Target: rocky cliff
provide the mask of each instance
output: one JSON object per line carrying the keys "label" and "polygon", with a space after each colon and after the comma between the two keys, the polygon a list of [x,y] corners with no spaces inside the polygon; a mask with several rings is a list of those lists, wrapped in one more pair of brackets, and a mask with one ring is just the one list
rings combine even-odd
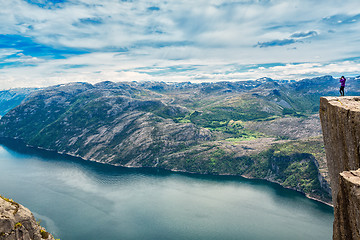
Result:
{"label": "rocky cliff", "polygon": [[340,174],[340,184],[339,191],[337,199],[337,209],[335,217],[336,221],[334,227],[334,235],[333,239],[337,239],[356,240],[360,239],[360,208],[360,169],[355,171],[345,171]]}
{"label": "rocky cliff", "polygon": [[334,207],[334,215],[335,213],[333,239],[344,239],[348,240],[355,239],[360,239],[360,171],[358,170],[360,167],[360,97],[327,97],[320,99],[320,116],[322,125],[326,155],[331,183]]}
{"label": "rocky cliff", "polygon": [[54,237],[38,224],[30,210],[19,204],[10,199],[0,196],[0,240],[40,240],[45,239],[54,240]]}

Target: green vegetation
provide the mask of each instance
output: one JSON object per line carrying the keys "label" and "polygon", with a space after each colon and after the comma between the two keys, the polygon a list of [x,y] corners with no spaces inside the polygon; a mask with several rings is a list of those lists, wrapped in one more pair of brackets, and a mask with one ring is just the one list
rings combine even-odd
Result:
{"label": "green vegetation", "polygon": [[44,239],[48,239],[50,235],[48,232],[42,229],[41,228],[40,233],[42,238]]}
{"label": "green vegetation", "polygon": [[[155,83],[116,83],[106,82],[93,85],[81,83],[50,88],[37,93],[0,120],[0,136],[21,139],[27,144],[34,146],[80,156],[86,159],[94,159],[112,164],[127,166],[159,167],[172,170],[206,174],[219,174],[242,175],[247,177],[267,179],[297,190],[326,198],[326,193],[321,189],[318,177],[318,160],[324,158],[324,150],[321,141],[311,139],[319,129],[318,122],[309,117],[318,111],[320,93],[325,81],[333,79],[325,77],[319,84],[315,94],[314,84],[310,90],[308,80],[304,82],[285,83],[269,80],[229,83],[231,82],[193,84],[189,83],[177,84]],[[311,123],[307,125],[308,129],[303,131],[301,124],[305,124],[308,119]],[[294,132],[302,132],[293,137]]]}
{"label": "green vegetation", "polygon": [[14,215],[18,212],[20,205],[11,199],[5,197],[0,195],[0,199],[1,198],[6,201],[10,203],[11,203],[11,205],[15,206],[15,210],[13,211],[13,215]]}
{"label": "green vegetation", "polygon": [[276,150],[280,153],[286,154],[297,153],[305,153],[313,155],[316,159],[320,159],[319,158],[324,156],[325,152],[324,146],[322,141],[318,139],[314,138],[312,138],[302,141],[292,141],[282,144],[277,144],[276,146]]}
{"label": "green vegetation", "polygon": [[163,167],[172,169],[173,168],[185,171],[206,174],[219,174],[242,175],[253,178],[265,179],[279,183],[284,186],[306,193],[326,201],[330,201],[330,194],[321,188],[318,178],[319,171],[316,165],[316,156],[321,156],[321,142],[317,140],[310,141],[291,141],[286,143],[276,144],[266,150],[259,153],[246,156],[236,156],[236,152],[227,150],[224,145],[207,145],[195,146],[186,150],[181,153],[181,157],[172,158],[172,154],[166,158],[166,163]]}
{"label": "green vegetation", "polygon": [[259,105],[259,99],[251,98],[245,96],[243,97],[236,97],[226,99],[201,108],[190,116],[190,121],[193,123],[203,127],[212,129],[221,128],[227,126],[230,121],[256,121],[266,119],[272,116],[273,114],[262,110],[262,105],[261,107],[262,99]]}
{"label": "green vegetation", "polygon": [[[284,186],[293,188],[306,193],[310,193],[313,191],[321,191],[320,184],[317,177],[318,173],[316,166],[314,162],[314,158],[311,154],[292,152],[294,153],[289,153],[278,150],[277,146],[259,155],[266,157],[268,167],[272,172],[276,174],[275,180],[281,182]],[[261,176],[262,172],[258,172],[254,174]]]}
{"label": "green vegetation", "polygon": [[19,228],[23,225],[19,222],[15,224],[14,229],[15,229]]}
{"label": "green vegetation", "polygon": [[284,108],[283,107],[282,114],[283,116],[290,115],[288,116],[301,117],[306,117],[306,115],[305,115],[300,112],[295,111],[294,109]]}
{"label": "green vegetation", "polygon": [[216,129],[214,130],[221,131],[230,135],[232,137],[225,139],[225,140],[233,142],[246,141],[253,140],[258,138],[265,137],[265,135],[259,132],[252,131],[245,128],[244,129],[243,122],[241,121],[236,121],[230,120],[225,127]]}
{"label": "green vegetation", "polygon": [[188,114],[187,114],[183,117],[179,117],[173,118],[173,121],[177,123],[191,123],[191,120],[190,119],[192,114],[195,114],[193,113],[197,111],[193,111],[192,113]]}

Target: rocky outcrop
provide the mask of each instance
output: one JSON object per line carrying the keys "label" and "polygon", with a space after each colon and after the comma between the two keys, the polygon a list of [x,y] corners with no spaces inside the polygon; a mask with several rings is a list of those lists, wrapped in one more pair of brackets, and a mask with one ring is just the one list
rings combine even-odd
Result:
{"label": "rocky outcrop", "polygon": [[0,196],[0,240],[40,240],[45,239],[54,240],[54,237],[38,224],[30,210],[19,204],[10,199]]}
{"label": "rocky outcrop", "polygon": [[348,240],[355,239],[360,239],[360,169],[355,171],[345,171],[340,174],[340,186],[338,195],[337,199],[338,201],[336,214],[335,216],[337,225],[334,225],[334,239],[344,239]]}
{"label": "rocky outcrop", "polygon": [[320,117],[322,125],[325,149],[331,184],[335,214],[333,239],[359,239],[360,203],[359,199],[360,194],[359,185],[360,180],[359,171],[352,171],[360,168],[360,97],[327,97],[320,99]]}

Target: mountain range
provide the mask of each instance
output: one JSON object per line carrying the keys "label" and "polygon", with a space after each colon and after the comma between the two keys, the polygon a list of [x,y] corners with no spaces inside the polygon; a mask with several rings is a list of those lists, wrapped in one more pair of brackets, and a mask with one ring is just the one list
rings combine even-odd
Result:
{"label": "mountain range", "polygon": [[[39,89],[14,89],[0,91],[0,134],[4,145],[9,138],[19,140],[30,146],[49,150],[80,157],[84,159],[118,166],[159,168],[176,171],[202,174],[225,175],[239,175],[250,178],[265,179],[299,191],[313,198],[330,203],[331,197],[325,161],[325,156],[318,113],[320,96],[338,96],[339,81],[329,75],[317,78],[294,81],[284,80],[280,81],[264,78],[253,81],[206,83],[125,82],[75,83],[65,84]],[[359,95],[360,77],[348,78],[345,95]]]}

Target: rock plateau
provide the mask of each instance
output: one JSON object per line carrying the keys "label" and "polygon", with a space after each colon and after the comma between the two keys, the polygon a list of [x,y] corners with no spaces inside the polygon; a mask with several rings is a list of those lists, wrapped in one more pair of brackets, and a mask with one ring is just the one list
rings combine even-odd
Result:
{"label": "rock plateau", "polygon": [[360,97],[324,97],[320,99],[320,115],[323,132],[324,142],[326,153],[327,163],[329,171],[334,205],[334,217],[333,240],[360,240],[360,145]]}

